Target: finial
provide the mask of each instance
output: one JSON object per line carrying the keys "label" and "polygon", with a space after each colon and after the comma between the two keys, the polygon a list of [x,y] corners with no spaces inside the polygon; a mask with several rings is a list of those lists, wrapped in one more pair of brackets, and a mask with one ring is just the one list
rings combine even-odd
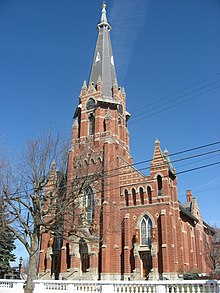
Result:
{"label": "finial", "polygon": [[156,144],[160,144],[160,142],[158,138],[156,138],[155,143]]}
{"label": "finial", "polygon": [[106,6],[105,1],[103,1],[102,8],[102,9],[101,23],[108,23],[106,13]]}
{"label": "finial", "polygon": [[87,89],[87,85],[85,80],[84,80],[82,88],[85,89],[83,88]]}
{"label": "finial", "polygon": [[168,156],[169,152],[168,152],[167,148],[165,148],[164,153],[165,156]]}
{"label": "finial", "polygon": [[111,30],[111,27],[109,23],[108,22],[106,14],[106,5],[105,1],[103,1],[102,6],[102,11],[101,20],[97,27],[98,27],[99,30],[104,24],[105,28],[106,26],[108,30]]}

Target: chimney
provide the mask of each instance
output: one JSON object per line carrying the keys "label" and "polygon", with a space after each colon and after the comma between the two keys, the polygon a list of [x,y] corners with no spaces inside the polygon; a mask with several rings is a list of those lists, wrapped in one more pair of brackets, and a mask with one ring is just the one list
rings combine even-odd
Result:
{"label": "chimney", "polygon": [[187,202],[192,202],[192,190],[187,190],[186,193]]}

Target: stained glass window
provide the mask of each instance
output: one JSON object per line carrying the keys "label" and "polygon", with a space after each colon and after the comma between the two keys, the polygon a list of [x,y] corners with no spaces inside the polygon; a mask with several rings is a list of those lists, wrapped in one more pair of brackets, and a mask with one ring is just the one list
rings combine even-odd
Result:
{"label": "stained glass window", "polygon": [[141,245],[151,246],[152,234],[152,222],[150,218],[146,215],[145,215],[141,221],[140,227],[141,241]]}

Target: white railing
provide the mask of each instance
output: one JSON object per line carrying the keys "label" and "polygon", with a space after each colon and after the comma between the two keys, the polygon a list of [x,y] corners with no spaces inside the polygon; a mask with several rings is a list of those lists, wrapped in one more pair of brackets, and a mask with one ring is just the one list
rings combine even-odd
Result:
{"label": "white railing", "polygon": [[[97,292],[104,293],[220,293],[220,281],[210,280],[176,281],[172,281],[168,280],[164,281],[120,281],[61,281],[35,280],[35,286],[34,293],[76,293],[92,292],[99,293]],[[0,280],[0,293],[23,293],[23,289],[24,281],[18,280]]]}
{"label": "white railing", "polygon": [[19,292],[23,293],[23,289],[24,281],[20,280],[9,280],[5,279],[1,280],[0,278],[0,293],[21,293]]}

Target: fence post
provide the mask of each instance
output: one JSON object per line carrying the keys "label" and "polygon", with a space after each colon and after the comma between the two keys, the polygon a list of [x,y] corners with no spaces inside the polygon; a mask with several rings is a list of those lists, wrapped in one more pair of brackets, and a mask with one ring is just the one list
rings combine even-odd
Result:
{"label": "fence post", "polygon": [[74,284],[68,284],[68,288],[67,292],[76,292],[76,288]]}
{"label": "fence post", "polygon": [[40,282],[40,280],[36,280],[38,281],[34,281],[35,286],[34,289],[34,293],[39,293],[39,292],[43,293],[44,291],[44,283]]}
{"label": "fence post", "polygon": [[15,283],[14,281],[13,286],[13,290],[12,288],[13,292],[18,293],[22,292],[23,293],[24,291],[24,287],[23,289],[24,283],[24,281],[19,281]]}
{"label": "fence post", "polygon": [[101,287],[101,293],[114,293],[114,285],[110,284],[102,284]]}
{"label": "fence post", "polygon": [[161,284],[157,286],[157,291],[156,289],[157,293],[166,293],[166,285],[163,285]]}
{"label": "fence post", "polygon": [[24,281],[21,282],[21,281],[18,282],[13,284],[13,291],[16,292],[24,292],[23,285],[24,287]]}

